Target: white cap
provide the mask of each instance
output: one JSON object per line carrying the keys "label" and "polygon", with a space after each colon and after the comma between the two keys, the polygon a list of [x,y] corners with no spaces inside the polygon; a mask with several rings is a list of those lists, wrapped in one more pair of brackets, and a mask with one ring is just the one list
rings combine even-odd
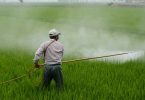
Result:
{"label": "white cap", "polygon": [[59,32],[55,29],[51,29],[49,32],[49,36],[56,36],[62,34]]}

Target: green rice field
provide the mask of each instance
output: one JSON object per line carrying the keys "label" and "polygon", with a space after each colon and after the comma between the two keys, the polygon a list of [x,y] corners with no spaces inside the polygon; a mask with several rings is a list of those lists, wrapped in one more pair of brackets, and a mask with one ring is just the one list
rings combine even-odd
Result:
{"label": "green rice field", "polygon": [[[94,51],[106,50],[111,51],[136,51],[140,50],[144,51],[145,35],[145,7],[109,6],[100,5],[92,6],[84,6],[68,5],[70,6],[62,5],[52,6],[48,5],[42,6],[44,5],[27,5],[19,6],[1,5],[0,8],[0,83],[7,80],[18,77],[28,72],[32,68],[34,67],[33,64],[34,53],[39,46],[41,42],[48,40],[47,34],[49,29],[54,28],[59,29],[62,33],[60,40],[64,44],[65,50],[63,61],[74,59],[78,59],[84,57],[90,57],[95,56]],[[43,68],[41,68],[30,75],[14,81],[4,84],[0,84],[0,100],[145,100],[145,64],[144,57],[135,60],[131,60],[124,62],[116,61],[112,62],[96,60],[82,61],[79,62],[65,63],[62,64],[62,70],[64,82],[64,86],[62,90],[58,91],[55,87],[55,83],[53,80],[49,91],[46,87],[46,89],[41,89],[43,70]],[[43,63],[43,59],[42,61],[39,63]],[[91,51],[91,55],[89,55]]]}

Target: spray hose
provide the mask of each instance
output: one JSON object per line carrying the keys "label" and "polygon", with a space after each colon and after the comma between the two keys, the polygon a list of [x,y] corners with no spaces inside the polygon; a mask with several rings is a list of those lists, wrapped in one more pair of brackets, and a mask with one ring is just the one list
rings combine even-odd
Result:
{"label": "spray hose", "polygon": [[[62,61],[62,63],[66,63],[75,62],[87,60],[95,59],[106,58],[116,56],[130,54],[128,53],[117,53],[119,54],[115,54],[109,55],[101,56],[86,58],[76,59],[72,60]],[[29,70],[30,71],[18,77],[14,78],[11,79],[6,81],[0,82],[0,85],[12,82],[13,81],[17,80],[29,75],[39,69],[39,68],[38,68],[33,67],[33,68]],[[45,65],[43,64],[38,65],[40,66],[40,68],[42,67]]]}

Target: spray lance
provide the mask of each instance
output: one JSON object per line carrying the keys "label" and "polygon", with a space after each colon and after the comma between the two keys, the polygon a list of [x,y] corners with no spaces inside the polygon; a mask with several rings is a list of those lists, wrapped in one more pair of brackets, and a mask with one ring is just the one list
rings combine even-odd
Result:
{"label": "spray lance", "polygon": [[[92,57],[86,58],[76,59],[72,60],[62,61],[62,63],[66,63],[75,62],[89,60],[94,59],[98,59],[112,57],[114,56],[125,55],[133,52],[127,52],[125,53],[120,53],[108,55],[102,56]],[[43,67],[45,65],[43,64],[39,64],[39,66]]]}

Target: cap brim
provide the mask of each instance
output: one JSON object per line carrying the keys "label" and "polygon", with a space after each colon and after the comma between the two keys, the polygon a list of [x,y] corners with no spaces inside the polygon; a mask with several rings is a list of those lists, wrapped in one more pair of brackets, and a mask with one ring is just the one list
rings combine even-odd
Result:
{"label": "cap brim", "polygon": [[60,33],[56,33],[58,34],[49,34],[49,36],[57,36],[62,34]]}

